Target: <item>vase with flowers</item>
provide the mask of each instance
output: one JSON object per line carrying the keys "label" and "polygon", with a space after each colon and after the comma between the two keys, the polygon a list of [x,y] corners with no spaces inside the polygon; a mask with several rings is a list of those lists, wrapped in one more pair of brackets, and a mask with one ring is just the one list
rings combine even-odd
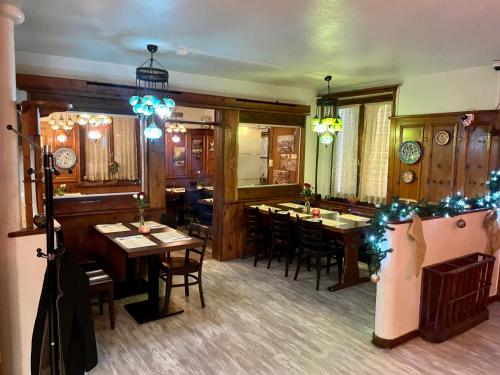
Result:
{"label": "vase with flowers", "polygon": [[308,183],[304,183],[302,192],[300,194],[305,200],[304,207],[303,211],[305,212],[303,213],[309,214],[311,210],[310,200],[313,196],[312,185]]}
{"label": "vase with flowers", "polygon": [[144,212],[145,208],[149,207],[149,203],[146,197],[144,192],[140,192],[138,193],[134,193],[133,196],[138,206],[139,210],[139,224],[138,229],[139,233],[148,233],[150,232],[150,228],[145,224],[144,216]]}

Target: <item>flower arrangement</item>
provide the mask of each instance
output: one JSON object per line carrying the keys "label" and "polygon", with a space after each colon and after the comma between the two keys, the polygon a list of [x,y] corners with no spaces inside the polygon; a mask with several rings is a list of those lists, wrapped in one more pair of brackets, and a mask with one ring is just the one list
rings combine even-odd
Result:
{"label": "flower arrangement", "polygon": [[61,184],[54,189],[54,193],[59,196],[64,196],[64,195],[67,191],[67,185],[65,184]]}
{"label": "flower arrangement", "polygon": [[147,200],[144,192],[138,192],[140,193],[135,193],[133,194],[133,198],[135,199],[139,209],[144,209],[148,207],[149,207],[149,201]]}
{"label": "flower arrangement", "polygon": [[308,183],[304,183],[302,192],[299,194],[307,199],[313,197],[312,185]]}
{"label": "flower arrangement", "polygon": [[135,193],[133,194],[133,198],[135,199],[139,209],[139,224],[138,229],[139,233],[148,233],[150,232],[150,228],[145,224],[144,217],[144,209],[148,207],[149,207],[149,201],[147,200],[144,192],[138,192],[140,193]]}

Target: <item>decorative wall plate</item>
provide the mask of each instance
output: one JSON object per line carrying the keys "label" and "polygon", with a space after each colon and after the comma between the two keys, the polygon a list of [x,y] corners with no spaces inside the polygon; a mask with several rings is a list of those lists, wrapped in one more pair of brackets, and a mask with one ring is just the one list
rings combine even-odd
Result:
{"label": "decorative wall plate", "polygon": [[421,156],[421,147],[417,142],[413,141],[406,141],[401,143],[399,147],[398,153],[401,161],[406,164],[412,164],[417,163]]}
{"label": "decorative wall plate", "polygon": [[400,179],[403,182],[408,184],[414,181],[415,177],[415,173],[414,172],[410,170],[408,170],[401,172]]}
{"label": "decorative wall plate", "polygon": [[70,169],[76,165],[77,159],[76,153],[71,149],[69,148],[59,148],[53,154],[56,167],[60,169]]}
{"label": "decorative wall plate", "polygon": [[435,142],[439,145],[443,146],[449,143],[450,139],[450,134],[448,131],[444,130],[441,130],[437,132],[435,136]]}

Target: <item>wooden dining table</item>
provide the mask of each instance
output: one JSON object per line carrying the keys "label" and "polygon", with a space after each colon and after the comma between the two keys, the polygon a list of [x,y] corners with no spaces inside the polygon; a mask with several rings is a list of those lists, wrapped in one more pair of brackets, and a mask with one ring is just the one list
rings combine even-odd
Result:
{"label": "wooden dining table", "polygon": [[[175,231],[175,229],[156,223],[148,234],[139,235],[137,224],[127,223],[119,224],[111,224],[91,225],[94,230],[113,244],[110,248],[121,253],[125,258],[137,258],[144,257],[148,259],[148,284],[147,299],[137,302],[130,303],[124,306],[128,313],[140,324],[145,323],[166,317],[178,314],[184,311],[172,301],[168,299],[166,313],[163,312],[164,300],[159,294],[160,255],[177,251],[200,247],[203,242],[198,238],[191,238],[184,234],[184,239],[165,242],[154,235],[160,236],[164,233]],[[167,289],[172,285],[172,274],[167,274]]]}
{"label": "wooden dining table", "polygon": [[[325,235],[333,239],[337,239],[344,243],[345,253],[342,273],[339,282],[327,288],[331,292],[336,291],[368,281],[370,277],[360,277],[359,273],[358,258],[358,249],[362,242],[363,235],[369,226],[368,222],[370,218],[358,215],[344,214],[334,211],[320,208],[320,218]],[[285,202],[281,203],[255,205],[251,207],[258,207],[260,212],[264,214],[268,214],[270,210],[274,212],[290,213],[291,220],[296,221],[298,216],[299,219],[311,219],[312,215],[303,212],[304,206],[297,203]]]}

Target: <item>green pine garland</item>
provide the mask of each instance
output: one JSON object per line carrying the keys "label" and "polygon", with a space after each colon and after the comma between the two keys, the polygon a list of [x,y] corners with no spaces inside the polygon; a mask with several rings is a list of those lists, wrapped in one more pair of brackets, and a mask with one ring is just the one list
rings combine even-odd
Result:
{"label": "green pine garland", "polygon": [[491,171],[487,183],[489,193],[483,197],[469,198],[460,195],[450,196],[444,199],[438,204],[430,204],[423,200],[415,204],[409,204],[401,201],[396,197],[391,204],[381,205],[380,209],[370,221],[370,227],[367,238],[367,243],[371,259],[369,267],[370,274],[378,274],[381,267],[381,263],[393,249],[383,250],[383,243],[386,242],[385,235],[386,230],[395,230],[386,223],[393,220],[407,220],[412,218],[414,213],[422,217],[440,216],[449,217],[458,215],[469,209],[486,208],[496,208],[500,206],[500,170],[495,171]]}

